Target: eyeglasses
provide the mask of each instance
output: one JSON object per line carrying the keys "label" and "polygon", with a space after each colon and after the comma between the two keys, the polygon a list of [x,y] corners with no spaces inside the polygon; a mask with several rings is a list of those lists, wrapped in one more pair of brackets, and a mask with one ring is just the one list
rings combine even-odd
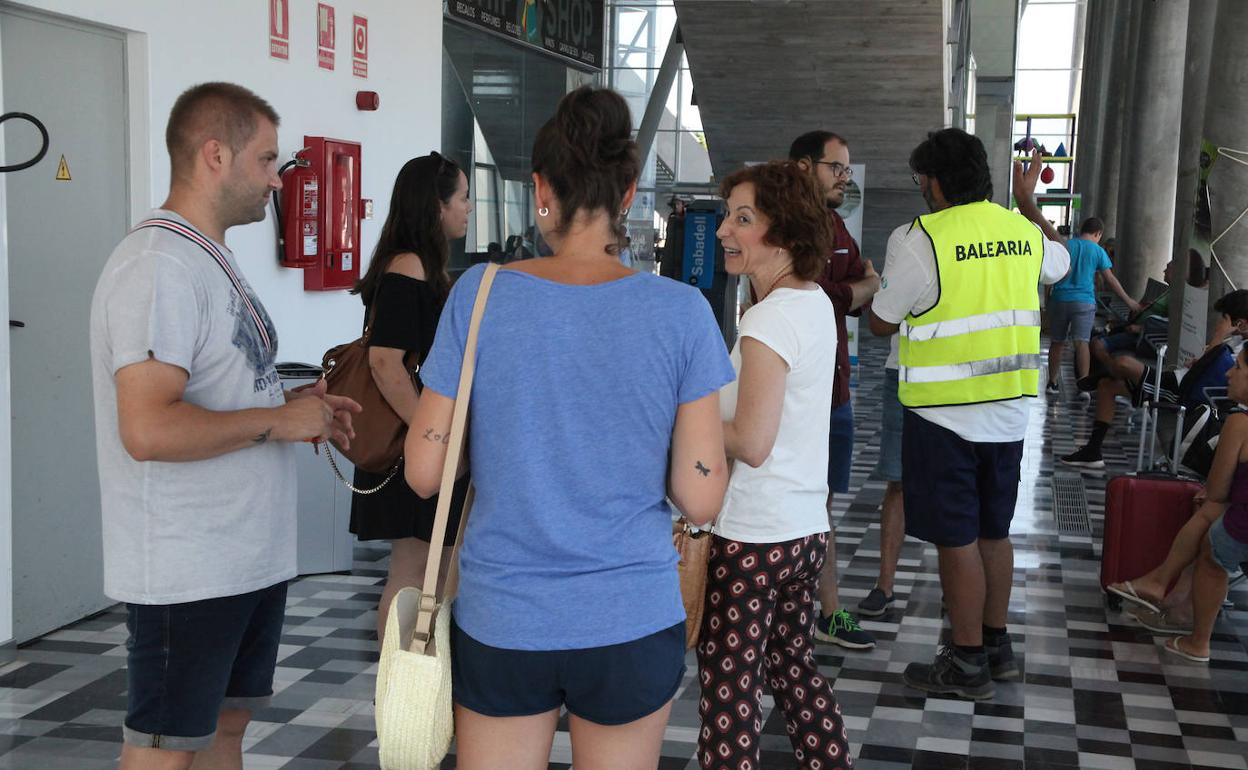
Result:
{"label": "eyeglasses", "polygon": [[920,179],[920,174],[916,172],[911,174],[912,180],[916,186],[921,186]]}
{"label": "eyeglasses", "polygon": [[817,165],[824,165],[829,167],[834,175],[838,177],[843,177],[846,179],[853,179],[853,169],[849,166],[838,162],[814,161]]}

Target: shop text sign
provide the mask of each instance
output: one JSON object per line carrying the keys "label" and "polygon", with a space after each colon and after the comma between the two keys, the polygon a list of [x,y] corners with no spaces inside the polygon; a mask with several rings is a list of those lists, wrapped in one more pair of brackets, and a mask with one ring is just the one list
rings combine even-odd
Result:
{"label": "shop text sign", "polygon": [[318,66],[323,69],[330,70],[335,69],[335,21],[334,8],[324,3],[317,3],[317,32]]}
{"label": "shop text sign", "polygon": [[367,18],[359,15],[353,15],[353,49],[352,68],[354,77],[368,78],[368,23]]}
{"label": "shop text sign", "polygon": [[270,57],[278,59],[289,60],[289,11],[288,0],[269,0],[269,29]]}
{"label": "shop text sign", "polygon": [[444,12],[446,16],[501,35],[570,60],[582,67],[600,69],[603,49],[605,8],[603,0],[444,0]]}

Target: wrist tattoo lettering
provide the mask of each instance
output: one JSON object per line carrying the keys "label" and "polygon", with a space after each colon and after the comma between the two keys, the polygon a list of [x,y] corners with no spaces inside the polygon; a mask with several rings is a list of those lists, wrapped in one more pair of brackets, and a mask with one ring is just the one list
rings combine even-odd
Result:
{"label": "wrist tattoo lettering", "polygon": [[424,439],[433,443],[441,443],[449,446],[450,436],[449,432],[445,434],[439,434],[435,432],[433,428],[427,428],[423,436]]}
{"label": "wrist tattoo lettering", "polygon": [[262,433],[255,436],[252,439],[253,444],[260,445],[267,443],[271,435],[272,429],[267,429]]}
{"label": "wrist tattoo lettering", "polygon": [[704,477],[708,477],[711,469],[707,468],[700,460],[696,462],[695,469]]}

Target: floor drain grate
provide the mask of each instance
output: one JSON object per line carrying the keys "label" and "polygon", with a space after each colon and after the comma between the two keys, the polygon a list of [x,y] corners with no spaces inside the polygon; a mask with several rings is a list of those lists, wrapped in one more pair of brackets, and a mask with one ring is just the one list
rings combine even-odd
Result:
{"label": "floor drain grate", "polygon": [[1085,486],[1080,474],[1053,474],[1052,483],[1054,514],[1060,534],[1090,534],[1090,526]]}

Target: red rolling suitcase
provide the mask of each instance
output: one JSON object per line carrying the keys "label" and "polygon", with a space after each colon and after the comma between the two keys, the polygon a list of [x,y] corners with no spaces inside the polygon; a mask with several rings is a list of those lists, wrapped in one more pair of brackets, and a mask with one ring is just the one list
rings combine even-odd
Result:
{"label": "red rolling suitcase", "polygon": [[[1176,413],[1175,454],[1179,451],[1185,413],[1184,406],[1165,404],[1145,404],[1136,473],[1112,478],[1106,486],[1105,512],[1100,582],[1103,589],[1111,583],[1137,578],[1157,566],[1165,559],[1176,535],[1194,513],[1193,498],[1203,487],[1199,482],[1169,473],[1152,472],[1158,415],[1149,413],[1171,408]],[[1172,470],[1180,466],[1176,455],[1169,461]],[[1121,600],[1110,594],[1111,605],[1117,606]],[[1165,346],[1159,354],[1158,373]],[[1144,471],[1146,454],[1150,471]]]}
{"label": "red rolling suitcase", "polygon": [[1193,499],[1202,486],[1196,482],[1162,474],[1145,473],[1117,477],[1110,480],[1106,489],[1103,547],[1100,582],[1103,589],[1111,583],[1137,578],[1159,565],[1167,555],[1175,537],[1193,514]]}

